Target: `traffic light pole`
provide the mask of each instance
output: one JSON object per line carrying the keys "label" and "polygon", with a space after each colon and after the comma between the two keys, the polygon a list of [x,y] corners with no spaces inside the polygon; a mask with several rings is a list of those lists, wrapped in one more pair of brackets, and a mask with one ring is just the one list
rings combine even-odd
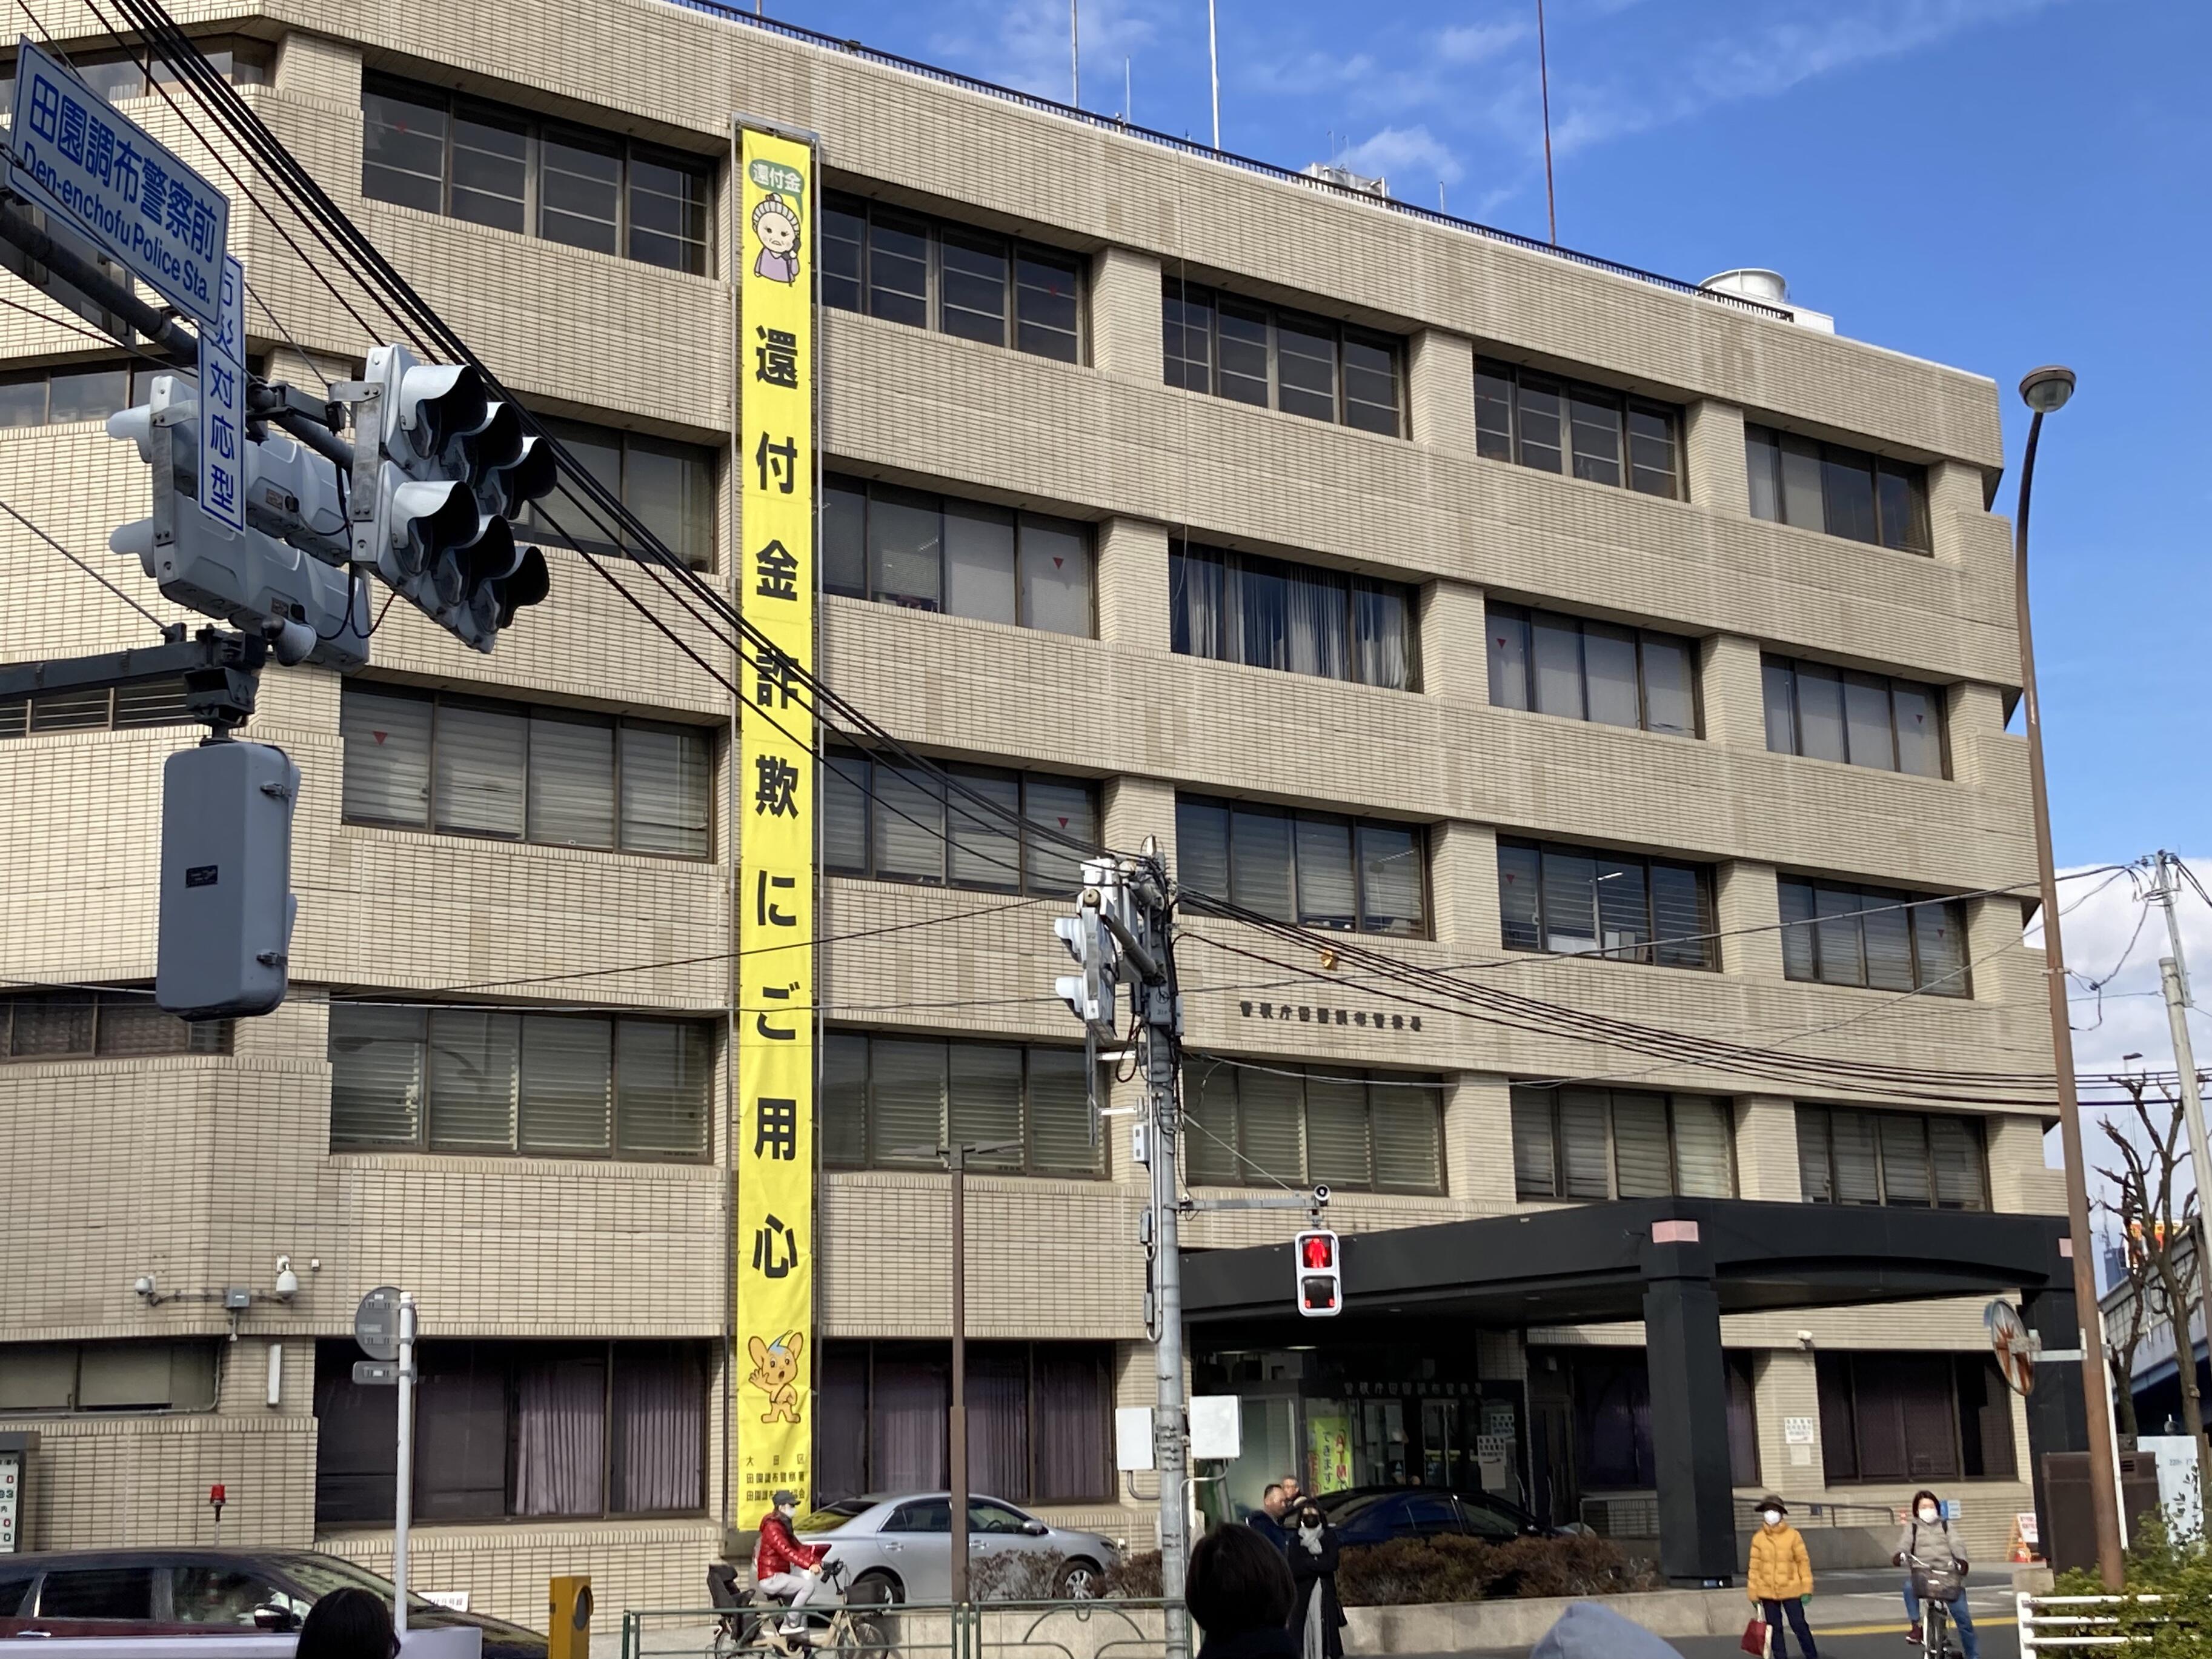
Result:
{"label": "traffic light pole", "polygon": [[[1144,988],[1145,1018],[1139,1030],[1139,1058],[1148,1095],[1157,1322],[1156,1356],[1155,1464],[1158,1475],[1163,1593],[1172,1602],[1180,1602],[1188,1558],[1188,1448],[1183,1374],[1182,1310],[1178,1233],[1180,1202],[1176,1157],[1181,1127],[1176,1088],[1176,1000],[1164,982]],[[1176,1605],[1168,1613],[1167,1645],[1170,1653],[1189,1652],[1187,1613]],[[1156,937],[1164,939],[1169,918],[1163,908]]]}

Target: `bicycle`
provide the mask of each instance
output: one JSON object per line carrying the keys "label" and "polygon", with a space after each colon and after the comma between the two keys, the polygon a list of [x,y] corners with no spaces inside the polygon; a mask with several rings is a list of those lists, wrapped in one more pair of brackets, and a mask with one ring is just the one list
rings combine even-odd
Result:
{"label": "bicycle", "polygon": [[[1965,1597],[1964,1580],[1954,1577],[1956,1562],[1940,1569],[1914,1554],[1906,1557],[1913,1592],[1921,1607],[1920,1637],[1923,1659],[1948,1659],[1959,1651],[1951,1643],[1950,1633],[1954,1622],[1949,1608],[1953,1601]],[[1937,1586],[1948,1585],[1949,1594],[1942,1594]]]}
{"label": "bicycle", "polygon": [[741,1599],[736,1588],[736,1569],[720,1565],[708,1569],[710,1600],[721,1611],[708,1652],[708,1659],[805,1659],[806,1656],[836,1656],[836,1659],[890,1659],[894,1651],[881,1620],[866,1609],[857,1613],[843,1599],[844,1565],[833,1560],[823,1563],[823,1575],[836,1598],[832,1603],[814,1602],[801,1609],[805,1620],[804,1633],[787,1633],[783,1627],[788,1604],[756,1590]]}

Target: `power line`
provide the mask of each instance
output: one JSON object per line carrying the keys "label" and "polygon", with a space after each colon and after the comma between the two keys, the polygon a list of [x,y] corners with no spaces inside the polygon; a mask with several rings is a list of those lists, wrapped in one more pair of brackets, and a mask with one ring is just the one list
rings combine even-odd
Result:
{"label": "power line", "polygon": [[0,499],[0,512],[4,512],[44,544],[67,560],[166,635],[167,626],[143,605],[32,521],[10,503]]}

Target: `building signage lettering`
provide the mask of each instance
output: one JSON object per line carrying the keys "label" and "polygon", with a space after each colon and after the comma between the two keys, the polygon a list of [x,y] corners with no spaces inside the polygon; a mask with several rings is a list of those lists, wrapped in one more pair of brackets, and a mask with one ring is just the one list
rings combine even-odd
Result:
{"label": "building signage lettering", "polygon": [[1392,1012],[1382,1009],[1348,1008],[1307,1005],[1292,1005],[1243,1000],[1238,1005],[1241,1017],[1360,1028],[1378,1030],[1422,1030],[1421,1016]]}

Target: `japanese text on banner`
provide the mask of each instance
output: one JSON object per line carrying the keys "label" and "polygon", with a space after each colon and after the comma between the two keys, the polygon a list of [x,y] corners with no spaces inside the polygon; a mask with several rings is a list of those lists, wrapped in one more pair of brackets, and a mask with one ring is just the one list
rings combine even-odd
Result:
{"label": "japanese text on banner", "polygon": [[817,560],[814,531],[813,153],[806,144],[749,128],[742,135],[743,195],[740,222],[741,609],[752,630],[742,662],[738,800],[740,923],[738,994],[735,1329],[737,1509],[741,1526],[755,1525],[777,1489],[788,1487],[810,1504],[816,1346],[812,1318],[814,1261],[815,923],[817,814],[814,707],[799,681],[814,667]]}

